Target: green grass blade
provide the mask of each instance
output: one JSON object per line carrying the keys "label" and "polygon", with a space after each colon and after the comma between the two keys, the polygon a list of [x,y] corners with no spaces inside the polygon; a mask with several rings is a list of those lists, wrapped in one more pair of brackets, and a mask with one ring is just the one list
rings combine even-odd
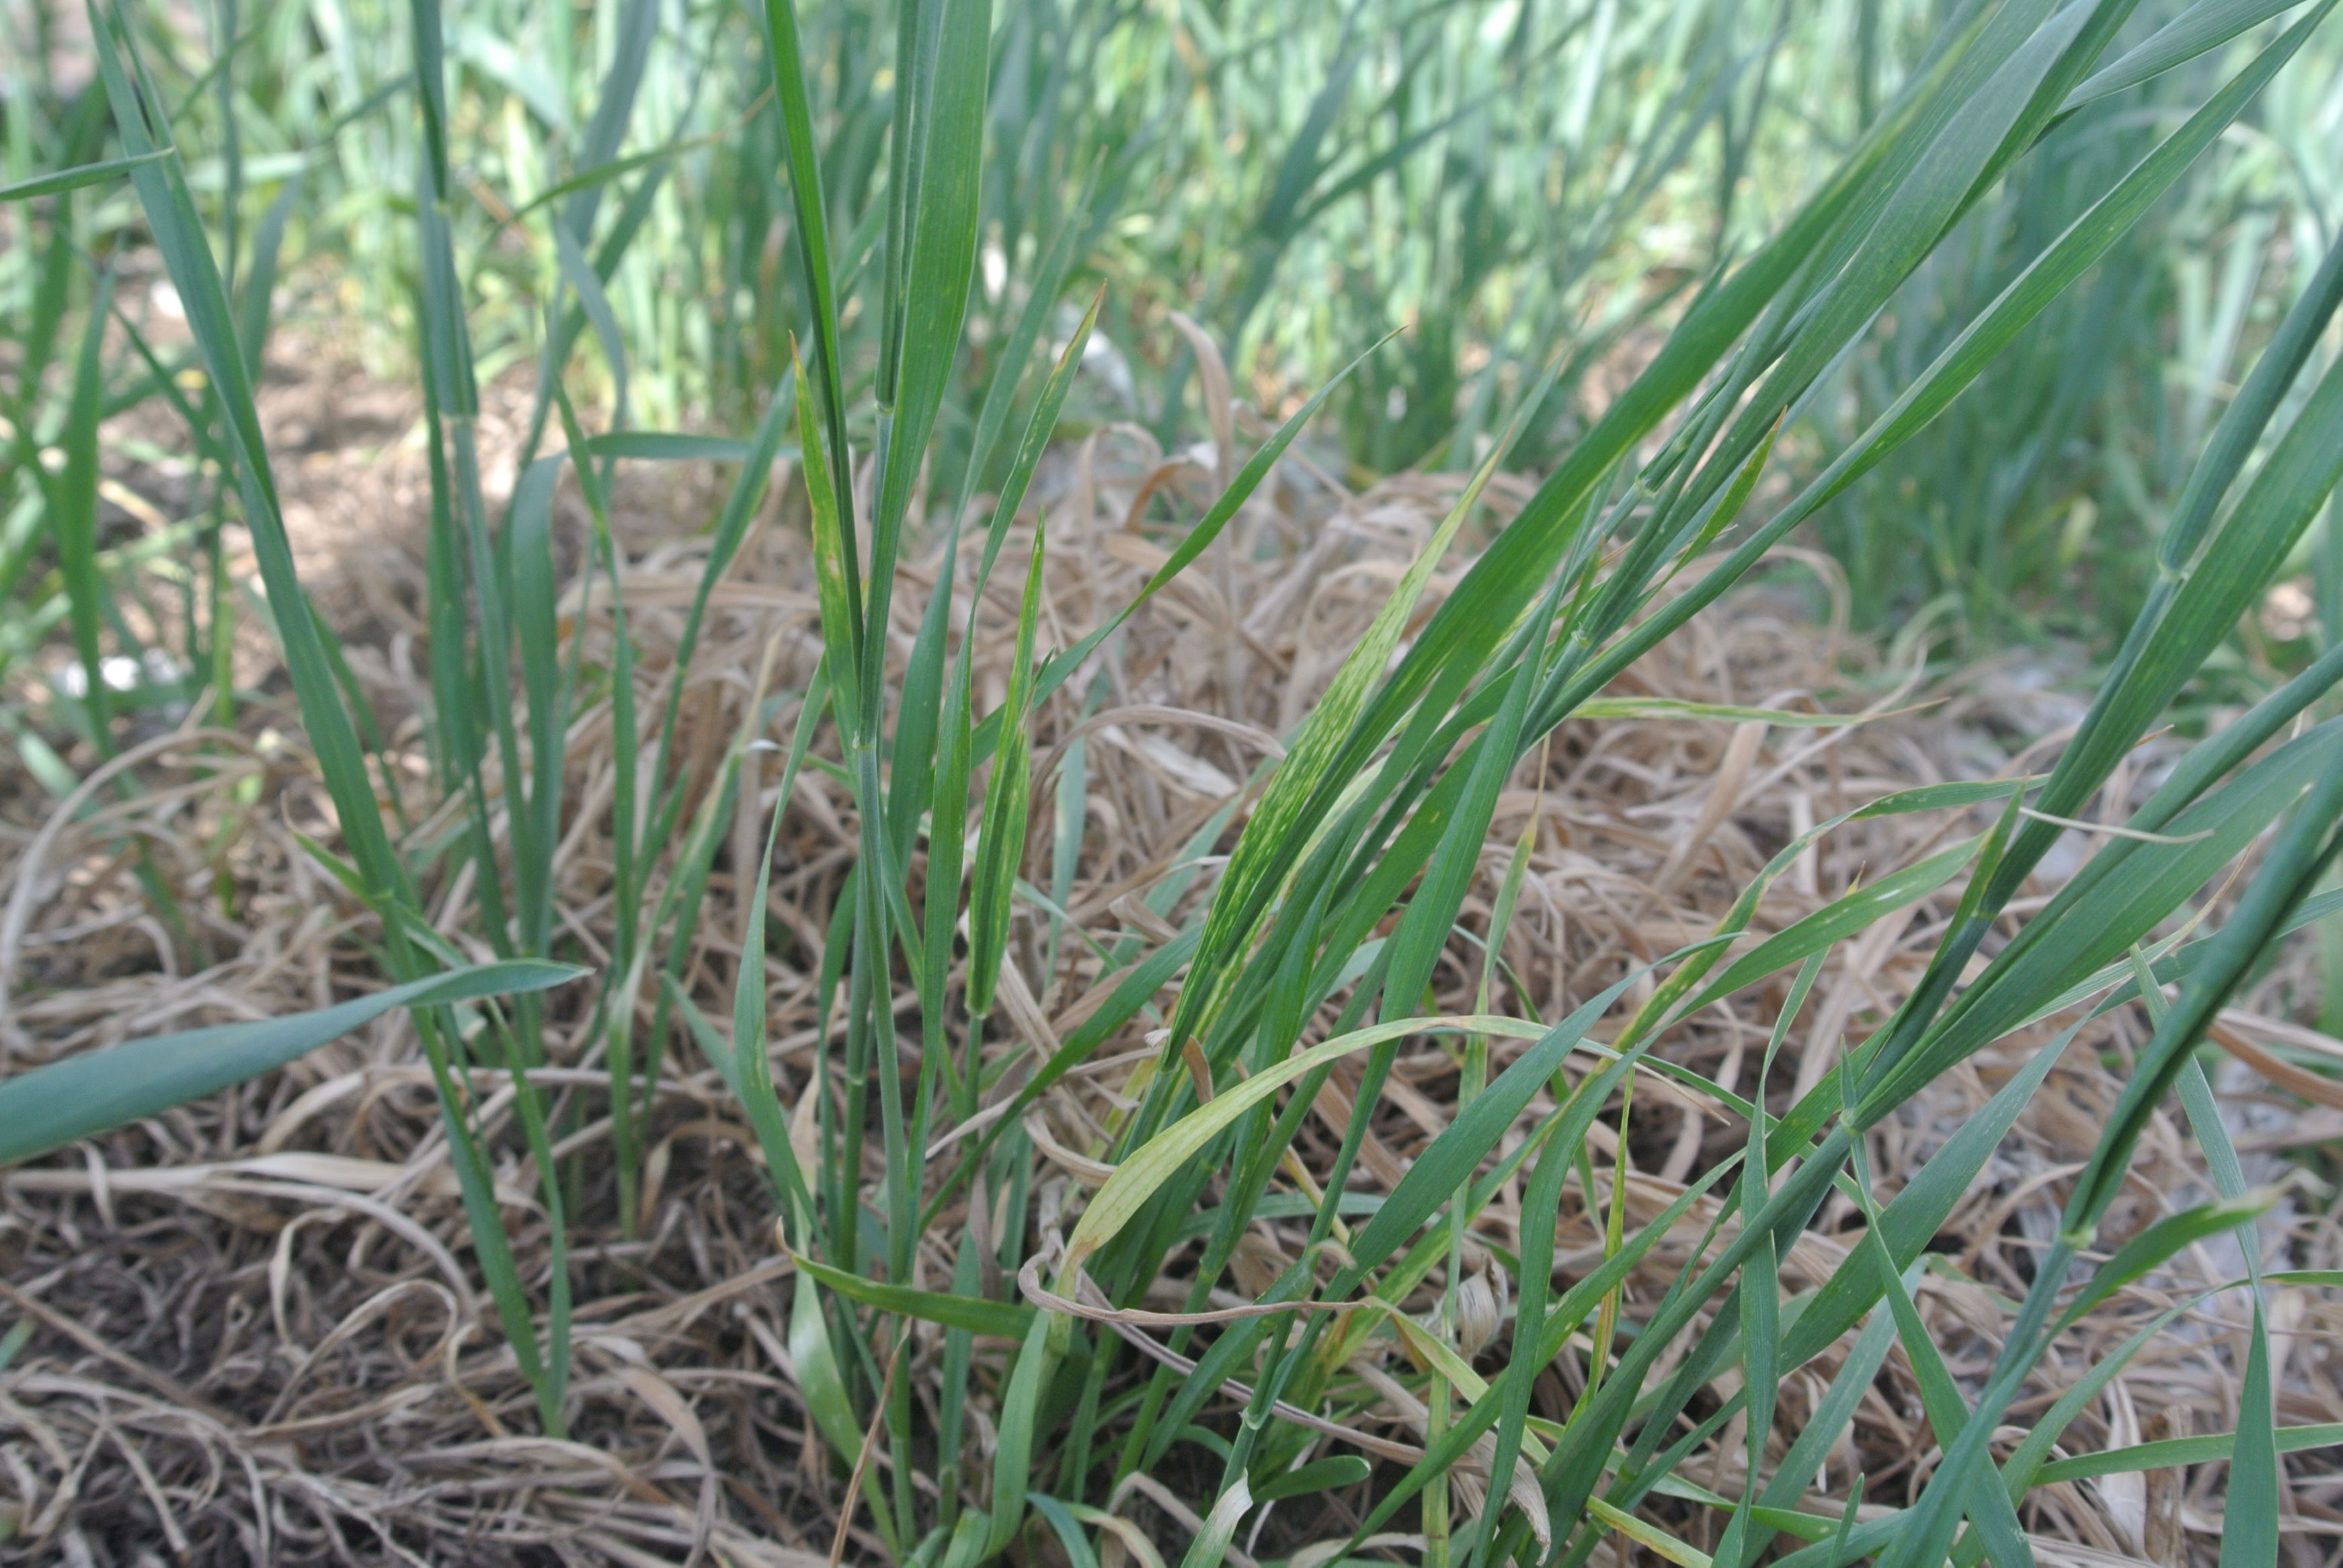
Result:
{"label": "green grass blade", "polygon": [[[881,431],[872,519],[867,638],[883,638],[905,515],[951,374],[969,301],[976,256],[990,20],[990,0],[915,0],[902,7],[907,39],[916,23],[920,47],[898,95],[896,136],[909,141],[897,149],[894,166],[903,181],[889,214],[888,251],[890,264],[883,311],[890,328],[900,322],[900,336],[883,345],[878,388]],[[866,700],[876,700],[876,666],[866,674]]]}
{"label": "green grass blade", "polygon": [[832,668],[832,701],[843,730],[850,739],[862,736],[864,720],[860,704],[863,689],[858,667],[860,647],[859,606],[855,598],[853,543],[840,506],[840,492],[832,487],[832,457],[822,450],[823,437],[802,364],[793,357],[792,370],[801,447],[807,460],[800,466],[809,498],[820,608],[827,663]]}
{"label": "green grass blade", "polygon": [[1493,449],[1418,553],[1300,727],[1239,840],[1207,914],[1198,967],[1172,1023],[1174,1049],[1200,1023],[1220,967],[1252,937],[1268,889],[1291,864],[1309,827],[1309,808],[1323,799],[1338,774],[1337,760],[1375,681],[1382,677],[1423,591],[1519,431],[1518,420],[1507,440]]}
{"label": "green grass blade", "polygon": [[1992,961],[1955,1008],[1906,1055],[1868,1084],[1855,1113],[1859,1125],[1869,1126],[1930,1081],[2122,954],[2238,854],[2343,754],[2343,728],[2322,727],[2268,755],[2223,788],[2160,824],[2170,842],[2110,841]]}
{"label": "green grass blade", "polygon": [[146,101],[125,70],[120,16],[91,9],[98,69],[126,146],[138,165],[130,173],[156,244],[186,311],[190,328],[217,397],[262,577],[273,602],[291,677],[314,749],[360,870],[377,899],[387,898],[403,881],[391,854],[356,735],[311,616],[283,613],[283,607],[304,602],[269,468],[249,382],[217,266],[195,210],[177,156],[164,137],[159,158]]}
{"label": "green grass blade", "polygon": [[[1885,1283],[1887,1303],[1938,1445],[1948,1452],[1974,1416],[1926,1326],[1896,1263],[1884,1248],[1884,1220],[1872,1196],[1867,1162],[1859,1141],[1853,1150],[1853,1186],[1868,1221],[1865,1242],[1874,1253],[1875,1276]],[[1989,1472],[1967,1477],[1971,1515],[1996,1568],[2031,1568],[2034,1559],[2007,1494]],[[1942,1486],[1957,1483],[1940,1473],[1930,1485]]]}
{"label": "green grass blade", "polygon": [[[1739,1295],[1748,1462],[1743,1494],[1715,1554],[1728,1563],[1737,1561],[1751,1527],[1752,1511],[1759,1498],[1755,1480],[1763,1465],[1778,1401],[1780,1298],[1777,1255],[1768,1236],[1756,1247],[1745,1271]],[[1820,970],[1825,952],[1817,950],[1803,962],[1780,1010],[1759,1064],[1741,1174],[1743,1211],[1762,1212],[1770,1195],[1766,1157],[1766,1087],[1775,1059]]]}
{"label": "green grass blade", "polygon": [[261,376],[285,233],[303,186],[299,174],[295,175],[271,202],[254,237],[250,263],[242,285],[241,312],[238,323],[238,340],[251,375],[257,379]]}
{"label": "green grass blade", "polygon": [[1770,936],[1727,966],[1723,973],[1681,1007],[1680,1016],[1690,1016],[1755,982],[1874,925],[1881,918],[1937,890],[1974,859],[1983,840],[1974,838],[1840,897]]}
{"label": "green grass blade", "polygon": [[0,201],[21,201],[53,196],[96,185],[110,183],[143,166],[173,156],[176,148],[165,146],[134,156],[64,169],[0,186]]}
{"label": "green grass blade", "polygon": [[[2238,1237],[2247,1264],[2253,1305],[2247,1355],[2238,1388],[2238,1415],[2226,1497],[2227,1507],[2237,1511],[2237,1522],[2223,1530],[2221,1568],[2273,1568],[2278,1560],[2281,1490],[2268,1332],[2261,1296],[2260,1239],[2253,1221],[2240,1226]],[[2236,1204],[2248,1200],[2243,1171],[2200,1065],[2191,1057],[2178,1080],[2182,1100],[2222,1199]],[[2142,998],[2159,995],[2153,984],[2143,984]]]}
{"label": "green grass blade", "polygon": [[[552,860],[559,837],[568,697],[558,653],[558,586],[551,534],[551,490],[564,458],[538,459],[516,490],[506,533],[511,627],[519,655],[528,745],[528,773],[510,776],[514,905],[521,951],[542,955],[551,939],[553,920]],[[502,671],[491,668],[487,678],[494,681]]]}
{"label": "green grass blade", "polygon": [[1491,1563],[1503,1509],[1496,1500],[1506,1495],[1526,1431],[1533,1381],[1545,1363],[1536,1360],[1551,1289],[1556,1228],[1563,1189],[1578,1147],[1577,1140],[1548,1138],[1523,1196],[1517,1306],[1507,1369],[1496,1396],[1501,1404],[1495,1422],[1495,1444],[1491,1462],[1491,1500],[1479,1523],[1467,1560],[1473,1568]]}
{"label": "green grass blade", "polygon": [[[2044,1465],[2036,1479],[2044,1485],[2105,1475],[2230,1460],[2236,1450],[2236,1433],[2222,1433],[2168,1440],[2077,1455]],[[2278,1453],[2298,1452],[2343,1444],[2343,1422],[2276,1428],[2274,1446]]]}
{"label": "green grass blade", "polygon": [[562,279],[573,289],[600,347],[613,382],[612,427],[623,429],[628,422],[628,370],[622,334],[599,276],[567,225],[558,222],[551,226],[558,267]]}
{"label": "green grass blade", "polygon": [[1035,1510],[1050,1523],[1074,1568],[1099,1568],[1099,1560],[1087,1536],[1082,1533],[1079,1522],[1066,1504],[1045,1493],[1030,1493],[1028,1500]]}
{"label": "green grass blade", "polygon": [[[785,376],[759,419],[712,533],[710,549],[683,622],[669,681],[652,778],[659,793],[645,819],[645,839],[664,839],[683,799],[680,781],[668,782],[685,690],[711,597],[739,553],[770,481],[773,461],[781,455],[789,417],[801,407],[795,397],[796,377]],[[605,436],[598,441],[633,440],[641,437]]]}
{"label": "green grass blade", "polygon": [[[814,414],[822,426],[823,442],[803,444],[808,454],[823,453],[832,494],[850,500],[854,493],[846,428],[836,300],[825,200],[794,0],[763,0],[768,55],[780,115],[792,206],[794,245],[811,315],[819,396]],[[846,600],[858,606],[863,598],[855,551],[848,549],[844,565]],[[854,662],[860,665],[858,628]],[[795,378],[802,386],[801,368]]]}
{"label": "green grass blade", "polygon": [[[1549,1312],[1536,1345],[1534,1368],[1542,1368],[1561,1354],[1569,1337],[1583,1326],[1602,1298],[1614,1290],[1644,1260],[1651,1248],[1713,1188],[1738,1169],[1737,1153],[1690,1184],[1684,1192],[1594,1271],[1574,1284]],[[1451,1468],[1500,1414],[1502,1397],[1475,1400],[1443,1441],[1428,1448],[1425,1457],[1379,1500],[1353,1534],[1360,1540],[1389,1521],[1432,1476]],[[1574,1144],[1584,1131],[1574,1119],[1553,1136]],[[1605,1098],[1618,1080],[1614,1076],[1589,1091]],[[1590,1098],[1584,1111],[1584,1121],[1590,1123],[1601,1101]],[[1492,1386],[1501,1397],[1507,1384]]]}
{"label": "green grass blade", "polygon": [[[2154,645],[2160,637],[2168,647],[2178,632],[2173,606],[2187,568],[2224,498],[2258,442],[2332,314],[2343,301],[2343,242],[2327,255],[2306,290],[2297,298],[2216,427],[2174,507],[2159,550],[2159,577],[2043,797],[2041,807],[2055,815],[2073,815],[2194,670],[2149,658]],[[2047,848],[2056,831],[2040,823],[2030,825],[1996,895],[2003,898]]]}
{"label": "green grass blade", "polygon": [[1035,1312],[1028,1306],[998,1303],[978,1297],[923,1291],[860,1277],[799,1255],[795,1263],[821,1284],[854,1301],[894,1313],[977,1334],[1021,1341],[1031,1325]]}
{"label": "green grass blade", "polygon": [[99,422],[104,393],[103,339],[114,279],[110,272],[101,276],[77,355],[62,442],[66,461],[51,492],[52,528],[70,606],[74,643],[84,674],[83,699],[92,740],[101,759],[112,756],[111,693],[105,671],[101,638],[104,627],[103,594],[96,558]]}
{"label": "green grass blade", "polygon": [[432,1007],[498,995],[530,993],[563,984],[587,972],[568,964],[523,960],[471,966],[377,991],[315,1012],[181,1032],[78,1054],[0,1081],[0,1164],[13,1163],[216,1092],[282,1066],[395,1009]]}
{"label": "green grass blade", "polygon": [[2069,113],[2089,103],[2143,83],[2222,45],[2260,23],[2295,7],[2301,0],[2199,0],[2146,39],[2085,80],[2062,102],[2061,113]]}
{"label": "green grass blade", "polygon": [[966,1008],[973,1020],[988,1016],[1006,950],[1012,886],[1021,866],[1027,834],[1031,780],[1031,721],[1034,648],[1042,589],[1045,551],[1042,534],[1037,527],[1019,622],[1016,648],[1007,693],[999,715],[1001,740],[988,784],[970,895]]}
{"label": "green grass blade", "polygon": [[[943,564],[909,663],[900,700],[890,801],[897,854],[907,859],[919,816],[933,806],[938,825],[964,814],[971,745],[969,732],[973,621],[964,629],[961,652],[946,678],[944,649],[961,524],[957,507],[945,532]],[[980,563],[970,589],[971,617],[989,583],[993,566],[1057,425],[1106,297],[1101,289],[1045,381],[993,507]],[[936,841],[930,844],[932,891],[928,900],[926,970],[940,1020],[941,966],[950,962],[950,934],[956,913],[961,846]],[[996,406],[989,394],[984,417],[995,417]],[[980,421],[980,456],[990,447]],[[1030,341],[1011,347],[1012,355],[1030,348]],[[1006,397],[1002,397],[997,414],[1005,419]]]}
{"label": "green grass blade", "polygon": [[1363,1458],[1348,1454],[1332,1456],[1284,1472],[1255,1491],[1254,1500],[1262,1504],[1290,1497],[1358,1485],[1370,1478],[1373,1467]]}
{"label": "green grass blade", "polygon": [[[814,1209],[789,1136],[787,1121],[774,1089],[767,1044],[768,1014],[765,969],[767,910],[774,851],[793,787],[831,688],[820,671],[801,708],[756,875],[742,945],[742,961],[735,985],[731,1061],[728,1078],[749,1116],[777,1191],[782,1198],[785,1231],[801,1249],[814,1245]],[[671,979],[669,983],[679,997],[681,990]]]}
{"label": "green grass blade", "polygon": [[[624,140],[658,34],[660,8],[656,0],[624,0],[617,14],[608,69],[599,85],[595,109],[579,146],[578,160],[588,166],[604,166],[615,158]],[[586,184],[570,196],[559,226],[581,243],[590,235],[602,193],[600,182]]]}

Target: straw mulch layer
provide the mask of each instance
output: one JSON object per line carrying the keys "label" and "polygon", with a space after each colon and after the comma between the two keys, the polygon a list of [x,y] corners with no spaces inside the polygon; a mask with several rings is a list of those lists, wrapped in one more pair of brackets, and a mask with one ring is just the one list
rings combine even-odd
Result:
{"label": "straw mulch layer", "polygon": [[[709,1066],[680,1039],[666,1053],[632,1239],[615,1211],[603,1074],[582,986],[557,994],[554,1069],[584,1189],[571,1234],[578,1310],[571,1442],[545,1441],[479,1289],[428,1079],[405,1019],[391,1017],[254,1084],[0,1177],[0,1322],[32,1330],[0,1379],[0,1507],[15,1524],[0,1559],[92,1563],[305,1562],[815,1563],[831,1552],[845,1479],[809,1439],[787,1352],[788,1280],[747,1131]],[[2039,764],[2079,708],[2015,666],[1939,681],[1838,631],[1827,563],[1797,555],[1635,668],[1621,692],[1873,716],[1828,729],[1654,719],[1566,724],[1504,793],[1465,926],[1480,932],[1515,842],[1535,844],[1503,958],[1545,1018],[1704,931],[1776,847],[1810,824],[1895,789]],[[21,778],[0,785],[2,1071],[153,1032],[312,1008],[377,985],[367,919],[296,841],[332,827],[287,705],[150,732],[125,760],[135,799],[102,784],[58,808]],[[1353,496],[1305,461],[1289,460],[1219,554],[1191,571],[1041,716],[1029,874],[1049,885],[1058,791],[1078,739],[1087,821],[1061,907],[1088,933],[1166,934],[1141,899],[1302,713],[1454,493],[1448,478],[1401,477]],[[418,832],[443,831],[460,808],[429,795],[420,726],[422,476],[405,407],[387,407],[355,445],[289,426],[329,405],[314,384],[271,391],[278,448],[312,575],[388,736]],[[2129,1010],[2085,1031],[1951,1221],[1917,1299],[1957,1378],[1978,1378],[2144,1030]],[[1112,427],[1056,455],[1039,489],[1051,541],[1045,639],[1067,644],[1134,591],[1165,549],[1163,520],[1207,493],[1224,452],[1160,454],[1143,432]],[[779,483],[713,615],[686,695],[681,765],[707,779],[758,689],[802,691],[820,648],[794,484]],[[779,1091],[794,1103],[814,1070],[820,950],[855,839],[847,792],[809,768],[789,800],[772,880],[766,983]],[[2039,1489],[2024,1512],[2046,1563],[2212,1563],[2218,1550],[2223,1466]],[[2180,1321],[2067,1434],[2067,1451],[2233,1426],[2242,1310],[2228,1297]],[[1834,952],[1775,1070],[1775,1101],[1808,1086],[1910,986],[1950,910],[1957,883]],[[641,470],[621,483],[618,523],[646,697],[659,689],[704,550],[712,481]],[[2255,1179],[2284,1187],[2263,1244],[2298,1267],[2343,1266],[2327,1188],[2299,1157],[2343,1127],[2233,1066],[2221,1083]],[[1745,1136],[1741,1126],[1647,1074],[1626,1131],[1596,1129],[1602,1189],[1624,1156],[1628,1219],[1644,1221]],[[1033,1111],[1040,1246],[1071,1224],[1123,1082],[1151,1050],[1135,1026]],[[612,869],[606,810],[616,769],[605,706],[573,725],[559,891],[564,932],[599,957]],[[1940,1457],[1901,1352],[1892,1355],[1823,1478],[1835,1498],[1860,1476],[1868,1509],[1909,1499]],[[1763,931],[1976,829],[1937,813],[1853,823],[1825,837],[1765,897]],[[1046,1050],[1092,1004],[1093,951],[1042,918],[1018,931],[997,1054]],[[2046,1028],[1979,1054],[1874,1135],[1870,1159],[1890,1191],[2050,1035]],[[1384,1188],[1447,1121],[1459,1067],[1446,1044],[1412,1045],[1374,1107],[1359,1181]],[[763,781],[744,802],[692,945],[688,983],[711,1018],[729,1018],[744,883],[779,767],[752,757]],[[2061,1342],[2011,1420],[2022,1428],[2102,1351],[2189,1288],[2238,1273],[2235,1247],[2207,1244]],[[2343,1418],[2328,1302],[2282,1289],[2271,1306],[2285,1424]],[[1783,975],[1676,1030],[1662,1052],[1746,1091],[1788,981]],[[2206,1191],[2177,1128],[2144,1141],[2117,1234]],[[1423,1416],[1388,1337],[1354,1368],[1383,1402],[1356,1424],[1387,1453],[1421,1442]],[[1114,1510],[1171,1553],[1210,1481],[1172,1469],[1128,1487]],[[1366,1500],[1341,1493],[1272,1510],[1248,1551],[1282,1556],[1346,1533]],[[2312,1453],[2291,1460],[2298,1562],[2332,1561],[2339,1481]],[[1003,689],[1030,527],[1012,536],[983,616],[980,701]],[[1849,1252],[1861,1216],[1835,1199],[1783,1261],[1792,1288],[1818,1285]],[[547,1235],[510,1130],[500,1141],[509,1222],[541,1298]],[[1300,1225],[1260,1223],[1216,1303],[1259,1287],[1300,1240]],[[1556,1279],[1577,1279],[1601,1253],[1601,1227],[1574,1184],[1564,1201]],[[1337,1076],[1296,1150],[1322,1169],[1356,1111]],[[138,847],[181,892],[192,929],[174,934],[146,910],[134,873]],[[2279,965],[2228,1038],[2271,1039],[2301,977]],[[1746,1450],[1736,1422],[1684,1474],[1734,1494]],[[1698,1209],[1630,1292],[1632,1322],[1698,1242]],[[1844,1346],[1784,1382],[1784,1442],[1816,1401]],[[2116,818],[2175,752],[2166,739],[2143,748],[2100,810]],[[1480,950],[1460,940],[1438,982],[1443,1008],[1471,1011]],[[432,896],[443,930],[477,950],[468,876]],[[608,667],[608,606],[598,597],[571,615],[588,667]],[[950,1212],[921,1251],[930,1287],[943,1288],[966,1212]],[[1565,1413],[1584,1373],[1574,1350],[1541,1381],[1539,1408]],[[1512,1250],[1519,1188],[1499,1194],[1480,1233]],[[940,1344],[921,1332],[905,1371],[925,1399]],[[895,599],[911,616],[936,566],[925,560]],[[1719,1522],[1685,1513],[1673,1526],[1701,1545]],[[860,1519],[843,1543],[850,1561],[876,1553]],[[1502,519],[1524,492],[1500,485],[1489,508]]]}

